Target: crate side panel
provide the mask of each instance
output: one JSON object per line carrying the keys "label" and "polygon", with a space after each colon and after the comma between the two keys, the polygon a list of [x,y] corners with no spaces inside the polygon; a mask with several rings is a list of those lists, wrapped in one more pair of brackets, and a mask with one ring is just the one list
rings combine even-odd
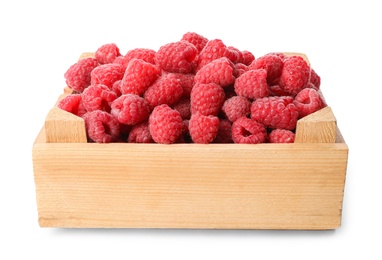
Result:
{"label": "crate side panel", "polygon": [[35,143],[33,151],[33,156],[37,199],[40,225],[50,227],[116,227],[193,228],[277,229],[331,229],[340,226],[341,211],[347,158],[347,146],[342,144],[238,145],[200,145],[178,144],[174,145],[128,144],[53,144]]}

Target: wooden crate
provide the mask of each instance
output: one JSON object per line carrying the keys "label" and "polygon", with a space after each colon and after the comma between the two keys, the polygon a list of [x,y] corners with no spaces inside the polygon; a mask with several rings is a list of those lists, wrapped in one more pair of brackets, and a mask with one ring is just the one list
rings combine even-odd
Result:
{"label": "wooden crate", "polygon": [[340,227],[348,154],[348,147],[341,135],[331,108],[327,107],[298,121],[295,144],[259,144],[255,145],[237,144],[173,144],[169,145],[153,144],[111,143],[107,144],[87,143],[84,120],[54,106],[47,115],[45,124],[33,145],[33,162],[39,225],[43,227],[98,228],[191,228],[214,229],[302,229],[313,230],[334,229]]}

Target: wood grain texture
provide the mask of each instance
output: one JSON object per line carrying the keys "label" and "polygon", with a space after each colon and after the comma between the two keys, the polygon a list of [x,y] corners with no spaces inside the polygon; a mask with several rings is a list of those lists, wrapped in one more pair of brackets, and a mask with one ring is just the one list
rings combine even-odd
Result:
{"label": "wood grain texture", "polygon": [[46,142],[51,143],[86,143],[87,139],[84,120],[81,118],[63,110],[57,107],[53,107],[49,112],[46,118],[45,122],[45,126]]}
{"label": "wood grain texture", "polygon": [[316,112],[302,118],[298,120],[296,128],[295,143],[332,143],[336,142],[337,134],[337,126],[336,119],[330,107],[328,106]]}
{"label": "wood grain texture", "polygon": [[347,147],[345,143],[329,144],[272,144],[250,145],[219,145],[177,144],[171,145],[149,144],[53,144],[36,142],[33,151],[36,191],[40,225],[44,227],[176,228],[261,229],[333,229],[340,226],[344,185],[347,160]]}

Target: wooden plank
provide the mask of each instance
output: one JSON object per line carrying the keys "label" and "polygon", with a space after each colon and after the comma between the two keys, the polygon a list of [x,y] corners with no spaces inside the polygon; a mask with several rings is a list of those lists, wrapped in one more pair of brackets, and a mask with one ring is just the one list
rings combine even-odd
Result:
{"label": "wooden plank", "polygon": [[51,143],[87,143],[87,138],[86,133],[85,124],[83,119],[61,109],[57,107],[53,107],[49,112],[46,118],[45,122],[45,126],[46,142]]}
{"label": "wooden plank", "polygon": [[40,225],[44,227],[106,227],[153,228],[286,229],[331,229],[340,227],[343,192],[347,159],[347,144],[307,144],[211,145],[185,144],[164,145],[156,144],[53,144],[35,143],[33,151],[37,201]]}
{"label": "wooden plank", "polygon": [[330,107],[328,106],[316,112],[298,120],[296,128],[295,143],[335,143],[337,135],[336,130],[337,130],[336,119]]}

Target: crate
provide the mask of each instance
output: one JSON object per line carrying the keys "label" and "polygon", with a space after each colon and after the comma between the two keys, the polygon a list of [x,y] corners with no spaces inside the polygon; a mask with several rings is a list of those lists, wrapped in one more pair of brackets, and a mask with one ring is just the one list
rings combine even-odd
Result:
{"label": "crate", "polygon": [[295,143],[289,144],[170,144],[153,144],[111,143],[107,144],[87,143],[84,120],[58,108],[54,107],[48,113],[45,124],[34,142],[32,152],[38,214],[38,222],[41,227],[87,228],[152,228],[215,229],[295,229],[314,230],[337,229],[341,224],[343,199],[348,157],[348,148],[337,126],[336,119],[330,107],[326,107],[299,120],[297,124]]}

